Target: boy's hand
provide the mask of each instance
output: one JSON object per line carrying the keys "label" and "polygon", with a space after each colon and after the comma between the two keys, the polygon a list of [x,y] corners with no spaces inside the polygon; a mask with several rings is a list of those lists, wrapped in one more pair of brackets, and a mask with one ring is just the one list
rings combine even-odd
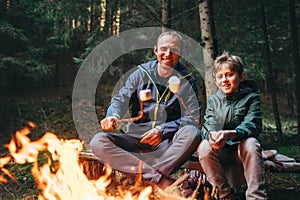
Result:
{"label": "boy's hand", "polygon": [[224,145],[225,146],[227,140],[226,135],[223,131],[219,131],[215,133],[215,138],[214,136],[215,140],[214,138],[215,141],[211,142],[213,143],[210,143],[212,147],[213,148],[217,150],[221,149]]}
{"label": "boy's hand", "polygon": [[[219,139],[220,133],[215,131],[211,131],[211,133],[210,131],[208,135],[208,139],[210,146],[214,149],[218,150],[222,147],[219,146],[219,141],[220,141]],[[218,140],[218,144],[217,142]]]}
{"label": "boy's hand", "polygon": [[156,128],[154,128],[146,132],[142,135],[142,140],[141,138],[140,143],[144,144],[148,144],[152,146],[156,146],[161,143],[162,139],[163,139],[162,135],[158,129]]}
{"label": "boy's hand", "polygon": [[217,150],[221,149],[224,145],[225,146],[227,140],[229,140],[235,138],[237,134],[236,130],[221,130],[217,132],[213,132],[209,133],[210,135],[209,140],[209,144],[210,142],[211,147]]}
{"label": "boy's hand", "polygon": [[107,131],[112,130],[118,127],[117,117],[113,116],[109,116],[111,117],[107,117],[102,120],[101,121],[101,127],[103,131]]}

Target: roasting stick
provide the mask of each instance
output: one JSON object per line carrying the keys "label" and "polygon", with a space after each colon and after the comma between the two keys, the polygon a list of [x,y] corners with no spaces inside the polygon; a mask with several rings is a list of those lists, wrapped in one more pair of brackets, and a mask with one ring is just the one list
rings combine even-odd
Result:
{"label": "roasting stick", "polygon": [[151,90],[149,89],[144,89],[146,90],[141,90],[140,93],[140,112],[139,116],[134,117],[129,119],[121,119],[117,120],[117,123],[126,122],[134,122],[139,120],[143,117],[144,113],[144,108],[143,103],[146,101],[150,100],[152,98],[151,94]]}
{"label": "roasting stick", "polygon": [[188,108],[181,97],[181,96],[178,95],[178,93],[180,86],[180,79],[178,77],[174,76],[172,76],[169,80],[169,87],[170,91],[174,93],[179,101],[186,111],[187,113],[188,111],[189,115],[193,117],[195,121],[201,125],[207,132],[209,132],[208,130],[203,123],[200,122],[199,119],[194,116]]}

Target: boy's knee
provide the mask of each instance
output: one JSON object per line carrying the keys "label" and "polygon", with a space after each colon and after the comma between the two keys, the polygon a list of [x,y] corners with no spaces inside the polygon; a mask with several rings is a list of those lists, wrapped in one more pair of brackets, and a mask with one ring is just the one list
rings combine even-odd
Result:
{"label": "boy's knee", "polygon": [[240,146],[240,150],[241,152],[256,153],[261,151],[261,146],[257,139],[253,137],[248,137],[250,138],[247,138],[242,141],[241,140]]}
{"label": "boy's knee", "polygon": [[205,140],[201,141],[201,142],[197,149],[197,154],[199,158],[199,160],[204,158],[211,153],[213,149],[211,147],[208,141],[206,140]]}

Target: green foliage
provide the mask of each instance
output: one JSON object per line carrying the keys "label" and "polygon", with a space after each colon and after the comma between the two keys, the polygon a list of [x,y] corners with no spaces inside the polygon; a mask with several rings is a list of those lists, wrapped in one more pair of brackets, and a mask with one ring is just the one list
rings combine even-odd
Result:
{"label": "green foliage", "polygon": [[76,57],[73,57],[73,61],[77,64],[81,64],[83,61],[92,50],[99,44],[104,40],[105,40],[105,37],[104,33],[99,30],[95,30],[91,32],[89,37],[86,38],[85,46],[86,44],[86,46],[83,52],[80,56]]}
{"label": "green foliage", "polygon": [[296,158],[300,159],[300,146],[296,145],[291,145],[287,146],[281,146],[276,148],[276,149],[278,152],[279,153],[285,155],[289,157]]}
{"label": "green foliage", "polygon": [[8,57],[1,59],[0,64],[0,69],[4,69],[15,68],[22,67],[22,62],[17,58],[11,57]]}
{"label": "green foliage", "polygon": [[[219,54],[225,50],[242,57],[246,66],[247,77],[257,80],[260,83],[265,83],[266,67],[268,61],[265,52],[265,43],[262,30],[261,1],[242,1],[230,0],[228,1],[213,1],[214,7],[214,14]],[[294,80],[286,77],[292,77],[294,69],[292,63],[291,54],[290,19],[288,7],[288,1],[280,0],[278,1],[265,1],[267,29],[269,34],[268,36],[271,52],[271,63],[274,70],[275,78],[275,83],[281,83],[276,85],[278,92],[285,89],[287,86],[292,89],[291,86],[295,84]],[[297,3],[299,7],[299,2]]]}
{"label": "green foliage", "polygon": [[[28,39],[25,35],[23,30],[16,27],[12,24],[5,20],[1,19],[0,20],[0,36],[5,37],[3,36],[9,37],[13,40],[21,41],[19,42],[23,45],[29,44],[28,43]],[[2,38],[2,42],[4,39],[5,38]]]}
{"label": "green foliage", "polygon": [[18,81],[22,81],[23,83],[28,82],[42,82],[39,80],[48,77],[51,73],[51,66],[33,59],[26,59],[24,60],[19,58],[13,57],[5,57],[0,59],[0,78],[1,76],[0,84],[0,88],[8,88],[18,83]]}
{"label": "green foliage", "polygon": [[[87,7],[89,6],[88,1],[84,1],[76,0],[78,1],[61,0],[56,1],[39,1],[39,5],[35,11],[35,15],[43,15],[46,20],[50,22],[52,33],[51,31],[50,37],[46,40],[49,42],[54,42],[54,44],[59,43],[62,48],[68,48],[72,42],[71,40],[73,36],[75,30],[72,24],[72,20],[79,20],[86,19],[89,15]],[[85,20],[81,22],[84,26]],[[84,28],[83,31],[87,31]]]}

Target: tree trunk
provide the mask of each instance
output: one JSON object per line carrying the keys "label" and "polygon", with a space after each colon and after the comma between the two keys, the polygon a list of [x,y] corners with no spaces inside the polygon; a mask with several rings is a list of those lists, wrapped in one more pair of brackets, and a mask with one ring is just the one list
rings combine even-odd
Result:
{"label": "tree trunk", "polygon": [[168,27],[169,29],[169,14],[170,0],[162,0],[162,16],[161,20],[162,26],[162,32],[165,32]]}
{"label": "tree trunk", "polygon": [[112,28],[113,30],[113,34],[116,35],[120,33],[120,22],[121,4],[120,0],[116,1],[116,2],[114,6],[115,10],[114,8],[113,12],[114,10],[113,15],[113,24]]}
{"label": "tree trunk", "polygon": [[60,50],[56,50],[59,52],[57,52],[57,56],[55,60],[55,71],[54,82],[56,87],[58,88],[59,86],[59,82],[60,74],[59,76],[60,68]]}
{"label": "tree trunk", "polygon": [[262,26],[263,31],[263,35],[265,43],[265,47],[264,49],[266,62],[267,66],[266,75],[267,88],[271,96],[273,114],[275,119],[276,126],[277,132],[279,135],[280,139],[283,139],[281,123],[280,117],[278,109],[275,82],[275,77],[273,73],[271,57],[270,48],[269,43],[267,26],[266,22],[265,11],[264,3],[262,1],[261,6]]}
{"label": "tree trunk", "polygon": [[96,5],[95,0],[91,0],[90,3],[90,17],[89,15],[90,19],[90,23],[87,27],[86,30],[89,30],[87,31],[92,32],[95,28],[97,22],[96,13],[97,6]]}
{"label": "tree trunk", "polygon": [[5,11],[9,12],[11,7],[11,1],[10,0],[6,0],[4,4],[5,6]]}
{"label": "tree trunk", "polygon": [[293,48],[292,55],[293,63],[295,74],[296,74],[295,87],[294,86],[296,96],[297,110],[297,132],[298,142],[300,142],[300,92],[298,91],[297,90],[297,86],[299,86],[300,82],[300,66],[299,47],[297,31],[296,15],[295,8],[295,4],[294,0],[289,0],[290,18],[291,29],[292,45],[292,50]]}
{"label": "tree trunk", "polygon": [[109,5],[110,5],[109,1],[105,0],[103,0],[101,1],[102,5],[102,13],[103,11],[102,17],[102,21],[104,29],[103,30],[106,35],[108,36],[112,35],[110,34],[111,28],[111,9]]}
{"label": "tree trunk", "polygon": [[213,67],[213,60],[216,54],[215,51],[213,39],[214,38],[213,33],[213,24],[212,17],[210,9],[211,8],[209,5],[208,0],[204,0],[203,2],[199,3],[200,26],[201,32],[201,44],[203,48],[203,54],[205,69],[205,75],[204,80],[205,78],[206,98],[207,98],[216,92],[216,87],[213,80],[212,76],[211,71]]}
{"label": "tree trunk", "polygon": [[5,14],[6,10],[6,2],[1,2],[0,5],[0,14],[1,16]]}

